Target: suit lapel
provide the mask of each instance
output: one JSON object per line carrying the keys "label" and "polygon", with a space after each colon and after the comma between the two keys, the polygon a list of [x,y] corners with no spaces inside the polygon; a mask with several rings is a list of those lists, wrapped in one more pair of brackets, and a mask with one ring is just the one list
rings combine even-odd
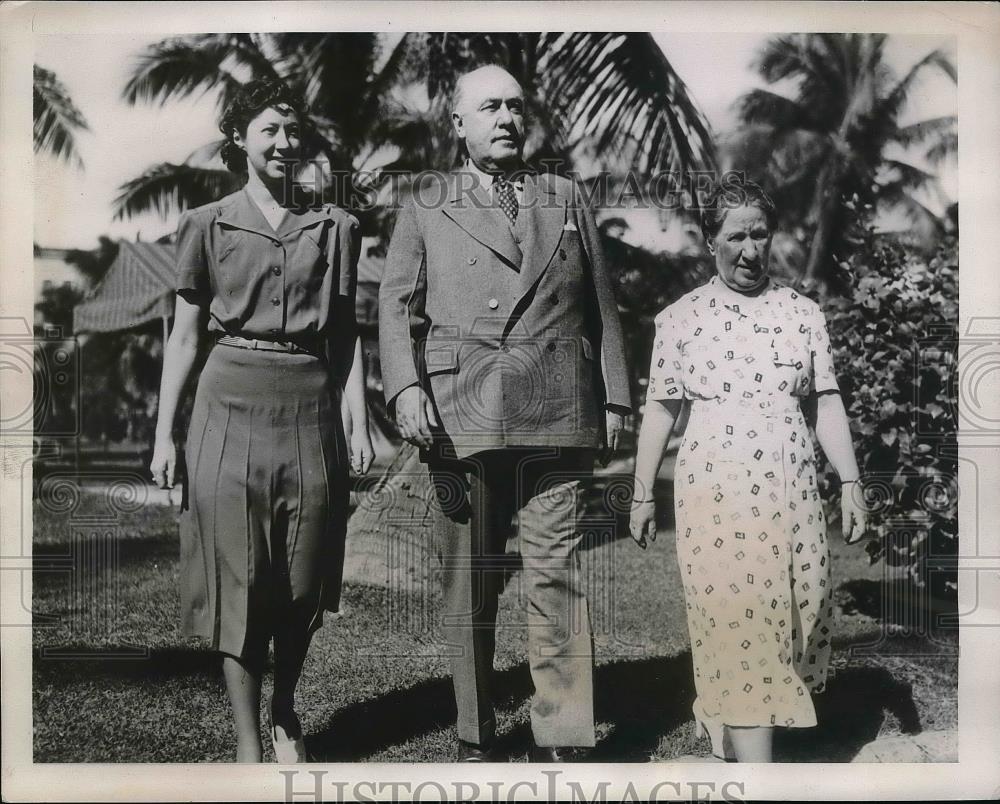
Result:
{"label": "suit lapel", "polygon": [[523,255],[501,210],[493,204],[488,190],[480,185],[474,178],[470,189],[470,175],[459,172],[451,174],[449,198],[442,211],[469,235],[498,255],[515,270],[521,270]]}
{"label": "suit lapel", "polygon": [[567,219],[567,210],[565,201],[559,197],[544,174],[530,174],[525,177],[524,204],[520,214],[526,215],[526,228],[525,249],[520,282],[520,292],[522,296],[530,291],[544,272],[561,240],[563,228]]}

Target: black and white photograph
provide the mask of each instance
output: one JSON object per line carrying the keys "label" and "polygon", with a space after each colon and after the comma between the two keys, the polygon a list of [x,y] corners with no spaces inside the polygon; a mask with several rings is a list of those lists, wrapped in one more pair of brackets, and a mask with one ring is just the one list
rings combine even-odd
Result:
{"label": "black and white photograph", "polygon": [[996,646],[1000,549],[993,529],[1000,435],[1000,291],[992,256],[997,254],[1000,6],[939,3],[439,3],[119,3],[8,5],[2,89],[4,302],[0,306],[0,445],[3,451],[3,766],[15,800],[295,800],[598,800],[998,797]]}

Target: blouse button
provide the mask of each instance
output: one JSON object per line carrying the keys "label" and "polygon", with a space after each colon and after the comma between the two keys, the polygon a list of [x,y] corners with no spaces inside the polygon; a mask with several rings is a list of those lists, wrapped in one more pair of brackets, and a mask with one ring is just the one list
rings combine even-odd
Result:
{"label": "blouse button", "polygon": [[282,272],[280,267],[278,266],[274,266],[271,270],[275,276],[280,276]]}
{"label": "blouse button", "polygon": [[477,257],[473,256],[471,256],[467,258],[467,262],[470,266],[476,264],[477,260]]}
{"label": "blouse button", "polygon": [[276,306],[280,305],[281,301],[279,297],[273,297],[271,300],[272,305]]}
{"label": "blouse button", "polygon": [[494,310],[498,308],[500,302],[495,298],[491,298],[488,302],[489,308]]}
{"label": "blouse button", "polygon": [[278,241],[272,241],[274,246],[278,248],[282,247],[281,246],[281,243]]}

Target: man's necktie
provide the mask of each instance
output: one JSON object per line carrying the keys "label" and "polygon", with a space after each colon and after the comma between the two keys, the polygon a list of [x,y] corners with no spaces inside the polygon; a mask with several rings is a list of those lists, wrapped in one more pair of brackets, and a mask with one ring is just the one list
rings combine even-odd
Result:
{"label": "man's necktie", "polygon": [[508,218],[512,226],[515,224],[517,218],[519,206],[515,190],[513,183],[501,176],[496,176],[494,179],[494,185],[497,199],[501,209]]}

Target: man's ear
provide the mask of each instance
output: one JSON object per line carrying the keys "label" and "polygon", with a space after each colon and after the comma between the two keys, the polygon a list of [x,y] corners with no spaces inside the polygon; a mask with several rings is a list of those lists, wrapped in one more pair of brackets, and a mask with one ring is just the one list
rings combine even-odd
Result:
{"label": "man's ear", "polygon": [[452,112],[451,119],[455,133],[460,138],[464,138],[464,124],[462,115],[457,112]]}

